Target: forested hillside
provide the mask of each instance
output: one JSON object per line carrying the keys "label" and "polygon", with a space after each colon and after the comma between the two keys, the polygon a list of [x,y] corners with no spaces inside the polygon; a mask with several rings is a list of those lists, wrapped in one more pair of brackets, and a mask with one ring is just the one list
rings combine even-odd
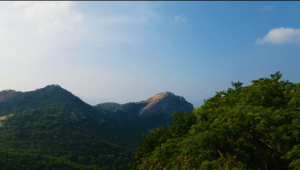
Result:
{"label": "forested hillside", "polygon": [[[33,157],[27,156],[30,149],[40,155],[62,159],[70,162],[69,168],[73,164],[91,165],[109,169],[128,169],[128,164],[131,160],[131,155],[135,150],[136,142],[141,141],[141,135],[165,122],[162,115],[135,116],[129,113],[120,111],[114,112],[107,110],[105,115],[103,109],[97,109],[85,103],[80,99],[59,86],[52,85],[32,92],[27,92],[16,97],[8,103],[0,103],[0,110],[3,116],[13,115],[1,121],[2,125],[0,128],[0,146],[4,155],[9,155],[17,160],[10,160],[11,166],[5,165],[8,168],[14,168],[19,169],[25,167],[32,167],[35,161]],[[37,169],[49,167],[62,167],[61,161],[55,162],[52,163],[37,165]],[[30,165],[14,164],[13,161],[17,162],[21,158],[23,163],[32,162]],[[12,152],[8,149],[16,150],[10,154],[5,152]],[[114,160],[118,157],[122,157],[121,160]],[[42,163],[44,158],[40,158]]]}
{"label": "forested hillside", "polygon": [[27,92],[20,94],[16,97],[6,103],[0,103],[0,116],[3,116],[7,114],[7,111],[10,111],[13,107],[17,107],[21,109],[21,110],[26,108],[29,107],[34,107],[43,103],[46,102],[52,101],[60,103],[65,103],[70,107],[82,110],[85,110],[87,114],[91,115],[99,113],[96,109],[89,105],[84,102],[79,98],[66,90],[62,88],[58,85],[49,85],[44,88],[38,89],[34,91]]}

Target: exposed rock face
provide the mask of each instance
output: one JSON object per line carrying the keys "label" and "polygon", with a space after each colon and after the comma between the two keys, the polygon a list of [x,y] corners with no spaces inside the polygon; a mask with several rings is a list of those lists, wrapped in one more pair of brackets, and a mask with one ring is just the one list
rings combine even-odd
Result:
{"label": "exposed rock face", "polygon": [[0,94],[0,102],[7,102],[11,100],[13,98],[17,96],[23,92],[17,92],[13,90],[3,90],[5,91],[1,91]]}
{"label": "exposed rock face", "polygon": [[170,92],[166,92],[162,93],[156,94],[155,95],[145,101],[141,101],[138,103],[148,103],[139,113],[139,115],[142,115],[146,113],[156,113],[160,111],[168,116],[173,116],[172,111],[180,111],[181,113],[188,112],[192,112],[194,108],[192,104],[186,101],[184,97],[177,96]]}

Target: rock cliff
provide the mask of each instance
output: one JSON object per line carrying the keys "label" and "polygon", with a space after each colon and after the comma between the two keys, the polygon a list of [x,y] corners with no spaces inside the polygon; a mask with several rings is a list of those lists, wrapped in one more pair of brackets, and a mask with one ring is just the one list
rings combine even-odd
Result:
{"label": "rock cliff", "polygon": [[144,108],[139,111],[139,115],[142,115],[148,113],[154,113],[161,112],[165,114],[169,117],[172,116],[173,116],[172,111],[179,111],[183,114],[185,112],[192,112],[194,108],[194,106],[190,103],[186,101],[184,97],[178,96],[170,92],[166,92],[162,93],[159,93],[154,95],[145,101],[141,101],[138,103],[148,103]]}

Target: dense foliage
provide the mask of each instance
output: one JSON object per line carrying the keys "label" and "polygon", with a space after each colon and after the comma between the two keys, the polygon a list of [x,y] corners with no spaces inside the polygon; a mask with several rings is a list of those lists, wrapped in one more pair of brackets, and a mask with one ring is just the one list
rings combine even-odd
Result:
{"label": "dense foliage", "polygon": [[[69,169],[76,170],[85,170],[106,169],[108,168],[102,167],[102,168],[96,165],[86,165],[72,162],[65,156],[57,157],[41,153],[39,150],[35,150],[31,149],[27,150],[14,149],[0,148],[0,160],[4,160],[4,162],[0,162],[0,166],[2,170],[12,169],[33,170],[52,170],[56,169],[65,170]],[[78,156],[78,162],[82,162],[85,161],[85,157]]]}
{"label": "dense foliage", "polygon": [[146,135],[142,136],[143,142],[139,143],[136,151],[132,157],[135,163],[129,165],[130,169],[162,169],[175,170],[182,168],[207,170],[218,169],[232,169],[236,170],[241,169],[287,169],[300,168],[300,141],[299,137],[300,129],[300,83],[294,84],[287,81],[278,81],[282,76],[277,71],[275,75],[271,75],[272,79],[266,78],[252,81],[252,85],[242,87],[242,82],[232,83],[235,88],[234,90],[230,88],[226,91],[216,92],[215,96],[207,100],[204,105],[190,113],[185,113],[183,117],[179,114],[174,114],[175,119],[167,131],[159,127],[154,131]]}

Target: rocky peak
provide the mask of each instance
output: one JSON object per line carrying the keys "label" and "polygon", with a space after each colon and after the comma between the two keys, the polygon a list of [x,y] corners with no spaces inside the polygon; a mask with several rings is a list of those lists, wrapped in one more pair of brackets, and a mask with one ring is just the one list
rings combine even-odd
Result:
{"label": "rocky peak", "polygon": [[181,113],[188,112],[192,112],[194,108],[192,104],[186,101],[184,97],[178,96],[170,92],[165,92],[163,93],[159,93],[154,95],[145,101],[141,101],[140,103],[148,103],[139,113],[139,115],[142,115],[146,113],[156,113],[161,111],[162,112],[166,114],[166,116],[168,116],[172,115],[172,111],[180,111]]}
{"label": "rocky peak", "polygon": [[151,97],[145,101],[141,101],[138,103],[154,103],[159,101],[162,100],[169,98],[171,98],[175,99],[175,98],[179,100],[186,101],[184,97],[178,96],[170,92],[163,92],[156,94]]}

